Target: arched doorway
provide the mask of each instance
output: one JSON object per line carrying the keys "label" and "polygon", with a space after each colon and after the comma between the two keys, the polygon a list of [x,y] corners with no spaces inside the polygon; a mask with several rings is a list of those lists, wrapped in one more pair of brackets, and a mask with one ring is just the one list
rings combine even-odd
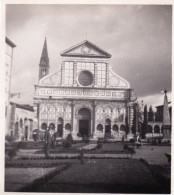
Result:
{"label": "arched doorway", "polygon": [[71,131],[71,124],[67,123],[65,126],[65,130],[70,131]]}
{"label": "arched doorway", "polygon": [[105,138],[110,138],[111,136],[111,121],[108,117],[105,121]]}
{"label": "arched doorway", "polygon": [[118,132],[118,125],[114,124],[113,127],[113,131]]}
{"label": "arched doorway", "polygon": [[55,130],[55,124],[54,123],[50,123],[49,127],[51,131],[52,130]]}
{"label": "arched doorway", "polygon": [[100,124],[97,125],[97,130],[103,132],[103,126]]}
{"label": "arched doorway", "polygon": [[122,124],[120,127],[120,131],[121,131],[125,132],[126,128],[126,126]]}
{"label": "arched doorway", "polygon": [[15,124],[15,133],[14,134],[17,139],[19,138],[19,123],[17,121]]}
{"label": "arched doorway", "polygon": [[47,124],[46,123],[42,123],[41,128],[43,130],[47,130]]}
{"label": "arched doorway", "polygon": [[58,137],[62,137],[63,135],[63,121],[64,123],[63,118],[59,117],[58,119],[57,130],[57,135]]}
{"label": "arched doorway", "polygon": [[81,108],[78,112],[78,116],[77,117],[79,121],[79,136],[81,137],[85,136],[89,137],[90,136],[91,124],[91,113],[89,109],[85,108]]}
{"label": "arched doorway", "polygon": [[155,125],[154,129],[154,133],[160,133],[160,129],[158,125]]}
{"label": "arched doorway", "polygon": [[20,128],[23,129],[23,121],[24,120],[20,119]]}
{"label": "arched doorway", "polygon": [[152,133],[152,127],[153,126],[149,125],[148,124],[147,133]]}
{"label": "arched doorway", "polygon": [[28,125],[25,126],[25,130],[24,137],[27,142],[29,134]]}

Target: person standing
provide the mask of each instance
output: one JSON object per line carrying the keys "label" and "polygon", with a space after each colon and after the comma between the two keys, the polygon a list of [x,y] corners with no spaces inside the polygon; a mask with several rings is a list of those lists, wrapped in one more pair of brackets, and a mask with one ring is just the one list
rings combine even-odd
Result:
{"label": "person standing", "polygon": [[48,158],[49,158],[50,154],[50,148],[53,147],[54,147],[54,130],[51,130],[49,127],[45,132],[45,157]]}

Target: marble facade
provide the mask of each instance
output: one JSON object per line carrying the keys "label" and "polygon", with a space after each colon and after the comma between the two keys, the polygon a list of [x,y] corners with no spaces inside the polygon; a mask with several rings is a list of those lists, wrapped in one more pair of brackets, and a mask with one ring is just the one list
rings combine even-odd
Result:
{"label": "marble facade", "polygon": [[34,100],[35,119],[37,120],[38,129],[42,129],[43,131],[50,126],[52,128],[56,131],[59,137],[65,137],[71,132],[75,140],[85,135],[90,138],[94,138],[95,139],[105,137],[109,139],[121,139],[126,133],[131,133],[132,122],[133,118],[133,99],[132,90],[128,81],[127,81],[112,71],[109,61],[111,55],[87,40],[72,47],[61,53],[62,59],[61,68],[54,73],[49,74],[49,60],[47,50],[46,39],[44,44],[39,67],[39,83],[35,85]]}

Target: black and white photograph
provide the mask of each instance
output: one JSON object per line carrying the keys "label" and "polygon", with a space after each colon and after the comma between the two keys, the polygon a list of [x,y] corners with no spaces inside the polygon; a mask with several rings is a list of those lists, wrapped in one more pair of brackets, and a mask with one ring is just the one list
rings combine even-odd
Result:
{"label": "black and white photograph", "polygon": [[4,125],[4,157],[4,192],[56,193],[141,194],[171,194],[171,166],[172,124],[172,4],[114,4],[97,2],[93,3],[62,3],[52,4],[39,1],[35,3],[5,3],[4,10],[5,35],[3,39],[5,48],[4,94],[5,98],[4,112],[5,116]]}

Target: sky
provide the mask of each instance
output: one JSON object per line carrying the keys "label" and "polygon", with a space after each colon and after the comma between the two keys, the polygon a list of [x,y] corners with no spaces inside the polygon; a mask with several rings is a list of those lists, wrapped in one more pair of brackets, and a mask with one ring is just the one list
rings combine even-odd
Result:
{"label": "sky", "polygon": [[162,90],[167,89],[169,101],[171,100],[171,90],[172,68],[171,62],[172,36],[172,5],[7,5],[6,10],[6,36],[17,45],[14,51],[14,55],[12,72],[11,93],[21,93],[19,101],[24,104],[33,104],[34,84],[38,84],[39,66],[40,59],[45,37],[47,38],[47,44],[50,63],[50,73],[54,72],[60,67],[62,59],[60,53],[70,47],[87,39],[104,50],[111,54],[110,64],[113,70],[128,81],[134,90],[135,97],[138,97],[139,101],[143,100],[145,104],[155,106],[163,104],[163,97]]}

